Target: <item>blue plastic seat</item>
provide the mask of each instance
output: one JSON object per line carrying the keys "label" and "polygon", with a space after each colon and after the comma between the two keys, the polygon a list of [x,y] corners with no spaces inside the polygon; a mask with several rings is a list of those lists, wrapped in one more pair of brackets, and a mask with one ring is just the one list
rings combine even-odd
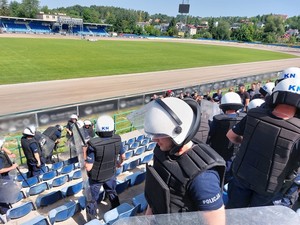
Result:
{"label": "blue plastic seat", "polygon": [[22,186],[23,188],[30,187],[37,184],[38,182],[39,184],[39,178],[36,176],[32,177],[31,177],[27,179],[22,181]]}
{"label": "blue plastic seat", "polygon": [[134,152],[132,151],[134,150],[129,150],[125,152],[125,160],[127,160],[132,157]]}
{"label": "blue plastic seat", "polygon": [[82,178],[82,173],[80,169],[78,170],[72,171],[74,172],[70,174],[70,179],[73,180]]}
{"label": "blue plastic seat", "polygon": [[122,204],[115,208],[106,212],[103,217],[104,221],[108,224],[112,224],[120,218],[128,217],[131,216],[135,216],[138,208],[134,207],[131,205],[127,203],[122,203]]}
{"label": "blue plastic seat", "polygon": [[150,151],[154,150],[155,146],[156,146],[156,142],[151,142],[147,145],[146,150],[146,151]]}
{"label": "blue plastic seat", "polygon": [[23,181],[25,177],[26,180],[27,178],[27,173],[21,173],[23,174],[18,173],[17,176],[16,180],[19,182]]}
{"label": "blue plastic seat", "polygon": [[135,137],[133,138],[128,139],[125,143],[130,146],[132,144],[135,142]]}
{"label": "blue plastic seat", "polygon": [[144,181],[146,177],[146,172],[139,172],[141,171],[134,173],[126,177],[125,180],[130,180],[130,186],[138,185],[139,184],[143,182],[144,182]]}
{"label": "blue plastic seat", "polygon": [[138,146],[139,148],[140,143],[139,145],[139,142],[135,142],[130,145],[129,146],[129,150],[136,149]]}
{"label": "blue plastic seat", "polygon": [[145,138],[145,135],[141,134],[143,135],[138,135],[140,136],[136,137],[136,142],[140,142],[139,143]]}
{"label": "blue plastic seat", "polygon": [[129,167],[128,170],[130,170],[135,169],[139,164],[140,166],[140,158],[139,158],[137,159],[136,159],[132,161],[129,163]]}
{"label": "blue plastic seat", "polygon": [[46,173],[50,171],[48,167],[48,166],[45,165],[41,167],[41,174]]}
{"label": "blue plastic seat", "polygon": [[64,165],[68,165],[78,163],[79,162],[78,157],[79,156],[74,156],[76,157],[69,158],[68,160],[64,161]]}
{"label": "blue plastic seat", "polygon": [[138,147],[134,150],[134,154],[135,156],[143,154],[145,151],[145,146],[140,146]]}
{"label": "blue plastic seat", "polygon": [[119,183],[117,182],[116,188],[116,192],[119,194],[120,194],[126,190],[129,186],[130,184],[130,180],[125,180]]}
{"label": "blue plastic seat", "polygon": [[89,222],[84,224],[85,225],[105,225],[105,223],[97,219],[94,219],[90,221]]}
{"label": "blue plastic seat", "polygon": [[62,191],[56,191],[49,193],[43,196],[38,196],[36,200],[36,204],[37,208],[44,207],[52,204],[58,201],[63,198],[63,196],[61,192]]}
{"label": "blue plastic seat", "polygon": [[6,213],[7,220],[16,219],[23,217],[30,213],[33,210],[35,210],[35,208],[32,202],[27,202],[25,203],[24,203],[19,206],[9,209]]}
{"label": "blue plastic seat", "polygon": [[48,172],[41,175],[40,176],[41,181],[45,181],[50,180],[57,176],[57,172],[56,170],[52,170]]}
{"label": "blue plastic seat", "polygon": [[61,189],[61,191],[64,197],[72,196],[76,194],[82,190],[83,188],[83,181],[80,182],[66,187],[65,187]]}
{"label": "blue plastic seat", "polygon": [[66,174],[63,175],[55,178],[54,178],[51,183],[51,187],[58,187],[63,185],[67,182],[69,181],[69,176]]}
{"label": "blue plastic seat", "polygon": [[130,167],[130,162],[124,162],[122,168],[123,166],[123,172],[128,171]]}
{"label": "blue plastic seat", "polygon": [[150,141],[150,139],[148,138],[146,138],[144,139],[140,142],[142,146],[146,146]]}
{"label": "blue plastic seat", "polygon": [[43,192],[48,189],[49,189],[49,187],[47,183],[48,182],[43,182],[41,183],[36,185],[29,188],[27,195],[28,196],[38,195],[39,194]]}
{"label": "blue plastic seat", "polygon": [[41,215],[39,215],[37,216],[32,219],[21,224],[22,225],[49,225],[49,223],[47,219],[48,218],[46,218],[43,216]]}
{"label": "blue plastic seat", "polygon": [[138,210],[138,213],[141,213],[145,211],[147,207],[148,204],[146,199],[144,193],[142,193],[132,198],[132,202],[134,206],[138,206],[138,205],[140,206]]}
{"label": "blue plastic seat", "polygon": [[64,221],[68,219],[74,215],[79,209],[78,205],[76,202],[72,201],[70,201],[56,208],[51,210],[48,215],[50,223],[53,224],[56,222],[59,222]]}
{"label": "blue plastic seat", "polygon": [[120,175],[123,171],[123,166],[122,166],[118,168],[116,168],[116,173],[115,174],[116,176]]}
{"label": "blue plastic seat", "polygon": [[72,172],[74,168],[74,164],[69,164],[71,165],[67,165],[61,168],[61,171],[60,169],[59,174],[67,174],[71,172],[71,170]]}
{"label": "blue plastic seat", "polygon": [[57,162],[53,164],[52,165],[51,170],[57,170],[61,169],[64,165],[65,164],[61,161]]}
{"label": "blue plastic seat", "polygon": [[153,155],[154,155],[152,151],[151,153],[142,157],[141,160],[140,164],[144,164],[148,163],[153,159]]}

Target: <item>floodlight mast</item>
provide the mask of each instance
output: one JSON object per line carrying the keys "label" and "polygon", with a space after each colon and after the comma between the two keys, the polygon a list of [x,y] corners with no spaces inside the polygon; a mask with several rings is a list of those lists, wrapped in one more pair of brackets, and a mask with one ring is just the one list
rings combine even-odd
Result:
{"label": "floodlight mast", "polygon": [[[184,16],[185,18],[185,26],[187,23],[187,16],[189,12],[190,7],[189,0],[182,0],[182,4],[179,4],[179,10],[178,12],[182,15],[180,16]],[[180,29],[181,31],[186,30],[186,29],[187,28],[183,29],[183,25]],[[182,21],[181,22],[182,24]]]}

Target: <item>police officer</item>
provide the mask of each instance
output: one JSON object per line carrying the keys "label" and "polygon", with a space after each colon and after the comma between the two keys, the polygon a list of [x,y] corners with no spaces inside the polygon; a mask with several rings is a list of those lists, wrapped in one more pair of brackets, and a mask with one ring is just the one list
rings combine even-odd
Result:
{"label": "police officer", "polygon": [[43,158],[41,149],[39,144],[35,138],[35,134],[36,130],[34,126],[29,126],[24,129],[22,138],[21,139],[21,145],[25,156],[27,160],[28,172],[28,177],[30,177],[40,175],[41,171],[41,167],[43,167],[45,162],[45,159]]}
{"label": "police officer", "polygon": [[57,146],[60,140],[61,136],[61,135],[63,128],[61,125],[54,125],[56,126],[51,126],[46,129],[43,133],[45,135],[51,140],[55,143],[54,147],[51,152],[49,156],[47,157],[46,158],[46,163],[52,163],[56,162],[52,159],[53,151],[53,150],[57,150]]}
{"label": "police officer", "polygon": [[225,180],[225,184],[231,179],[231,175],[230,170],[232,161],[234,156],[239,149],[239,145],[230,142],[226,135],[229,130],[242,119],[246,115],[243,113],[238,113],[237,111],[243,108],[243,104],[242,104],[240,96],[236,93],[232,92],[227,92],[221,100],[220,108],[223,112],[223,114],[219,114],[213,117],[213,120],[210,125],[210,129],[208,137],[207,142],[213,149],[223,157],[226,162],[227,167],[226,171]]}
{"label": "police officer", "polygon": [[285,187],[290,176],[294,171],[298,169],[298,164],[300,161],[300,121],[296,116],[297,112],[300,108],[300,81],[297,79],[285,79],[276,86],[271,96],[271,108],[264,108],[260,107],[252,109],[248,113],[245,125],[237,124],[227,133],[227,137],[234,143],[241,143],[240,149],[236,156],[232,166],[234,178],[229,184],[228,192],[229,200],[227,208],[249,207],[272,205],[274,198],[290,187]]}
{"label": "police officer", "polygon": [[223,224],[225,219],[222,195],[222,188],[225,169],[225,162],[214,150],[204,143],[191,141],[199,128],[201,114],[199,104],[192,99],[187,99],[183,100],[172,97],[168,98],[155,100],[146,105],[145,114],[144,125],[144,129],[147,134],[152,135],[152,140],[157,142],[154,152],[154,160],[153,167],[148,166],[147,171],[145,189],[145,196],[149,205],[146,212],[147,215],[152,214],[183,212],[203,210],[206,219],[214,224]]}
{"label": "police officer", "polygon": [[[86,208],[89,219],[95,218],[96,214],[97,205],[97,201],[99,197],[100,191],[102,184],[106,194],[107,194],[111,204],[111,208],[114,208],[120,205],[119,199],[115,189],[116,189],[116,179],[115,174],[117,165],[119,168],[125,157],[125,153],[120,151],[122,150],[121,143],[121,137],[114,133],[114,123],[113,119],[109,116],[105,115],[99,117],[96,123],[96,134],[99,136],[93,138],[88,141],[85,159],[85,167],[88,173],[90,187],[92,200],[87,203],[87,208]],[[119,155],[119,161],[117,160]]]}
{"label": "police officer", "polygon": [[87,141],[94,137],[95,135],[94,128],[92,122],[90,120],[86,120],[82,122],[84,123],[83,130],[83,135],[86,141]]}
{"label": "police officer", "polygon": [[[16,156],[8,149],[4,147],[3,146],[4,142],[1,138],[0,141],[0,179],[4,179],[8,181],[9,177],[8,173],[11,171],[16,169],[18,165],[15,163],[11,163],[11,159],[10,161],[9,157],[15,158]],[[0,202],[0,214],[5,214],[8,209],[9,209],[9,205],[5,202]],[[3,194],[2,192],[1,194]]]}
{"label": "police officer", "polygon": [[8,149],[3,146],[4,142],[3,139],[0,139],[0,178],[3,179],[8,179],[9,177],[8,172],[17,168],[18,165],[15,163],[12,164],[10,159],[9,158],[9,157],[14,158],[17,156]]}

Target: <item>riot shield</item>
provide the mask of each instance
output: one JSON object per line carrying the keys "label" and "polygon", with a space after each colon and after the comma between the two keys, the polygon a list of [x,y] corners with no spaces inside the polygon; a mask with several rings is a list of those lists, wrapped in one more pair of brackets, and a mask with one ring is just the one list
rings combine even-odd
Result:
{"label": "riot shield", "polygon": [[90,189],[88,179],[87,172],[84,165],[85,165],[83,147],[86,143],[85,144],[84,138],[78,125],[75,123],[72,131],[73,131],[74,144],[78,158],[79,164],[80,164],[80,168],[82,172],[82,176],[84,187],[84,196],[85,196],[87,201],[89,201],[91,198]]}
{"label": "riot shield", "polygon": [[250,224],[257,225],[272,225],[276,224],[285,225],[293,225],[300,224],[300,216],[295,212],[288,207],[280,206],[268,206],[266,207],[259,207],[247,208],[231,209],[225,210],[225,221],[218,223],[209,221],[208,217],[201,211],[197,212],[177,213],[167,214],[163,214],[147,216],[143,216],[123,218],[120,219],[115,222],[114,225],[134,225],[139,224],[156,225],[166,225],[170,224],[175,225],[179,225],[183,224],[188,225],[226,225]]}
{"label": "riot shield", "polygon": [[42,151],[43,157],[47,158],[47,157],[52,155],[55,144],[56,143],[47,136],[38,131],[36,131],[35,136],[35,138],[38,142],[40,146]]}
{"label": "riot shield", "polygon": [[203,120],[207,120],[212,121],[214,116],[219,114],[222,113],[222,112],[219,107],[219,104],[217,103],[206,100],[201,100],[201,119]]}
{"label": "riot shield", "polygon": [[15,203],[20,193],[21,189],[21,184],[13,180],[7,179],[0,179],[0,203],[4,203],[11,204]]}

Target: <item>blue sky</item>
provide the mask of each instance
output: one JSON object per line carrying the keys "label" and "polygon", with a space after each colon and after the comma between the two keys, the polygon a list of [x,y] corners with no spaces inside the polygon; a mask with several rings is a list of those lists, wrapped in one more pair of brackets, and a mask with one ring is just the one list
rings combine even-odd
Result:
{"label": "blue sky", "polygon": [[[300,15],[300,0],[247,0],[249,1],[241,0],[189,0],[190,8],[190,15],[204,17],[211,16],[215,17],[222,16],[245,16],[249,17],[253,16],[273,13],[274,14],[286,14],[290,17]],[[50,9],[60,7],[64,7],[76,5],[76,4],[84,6],[96,5],[109,6],[114,6],[123,8],[147,11],[151,14],[159,13],[166,14],[170,16],[176,16],[178,13],[178,5],[182,3],[182,0],[111,0],[40,0],[40,5],[43,6],[47,5]]]}

